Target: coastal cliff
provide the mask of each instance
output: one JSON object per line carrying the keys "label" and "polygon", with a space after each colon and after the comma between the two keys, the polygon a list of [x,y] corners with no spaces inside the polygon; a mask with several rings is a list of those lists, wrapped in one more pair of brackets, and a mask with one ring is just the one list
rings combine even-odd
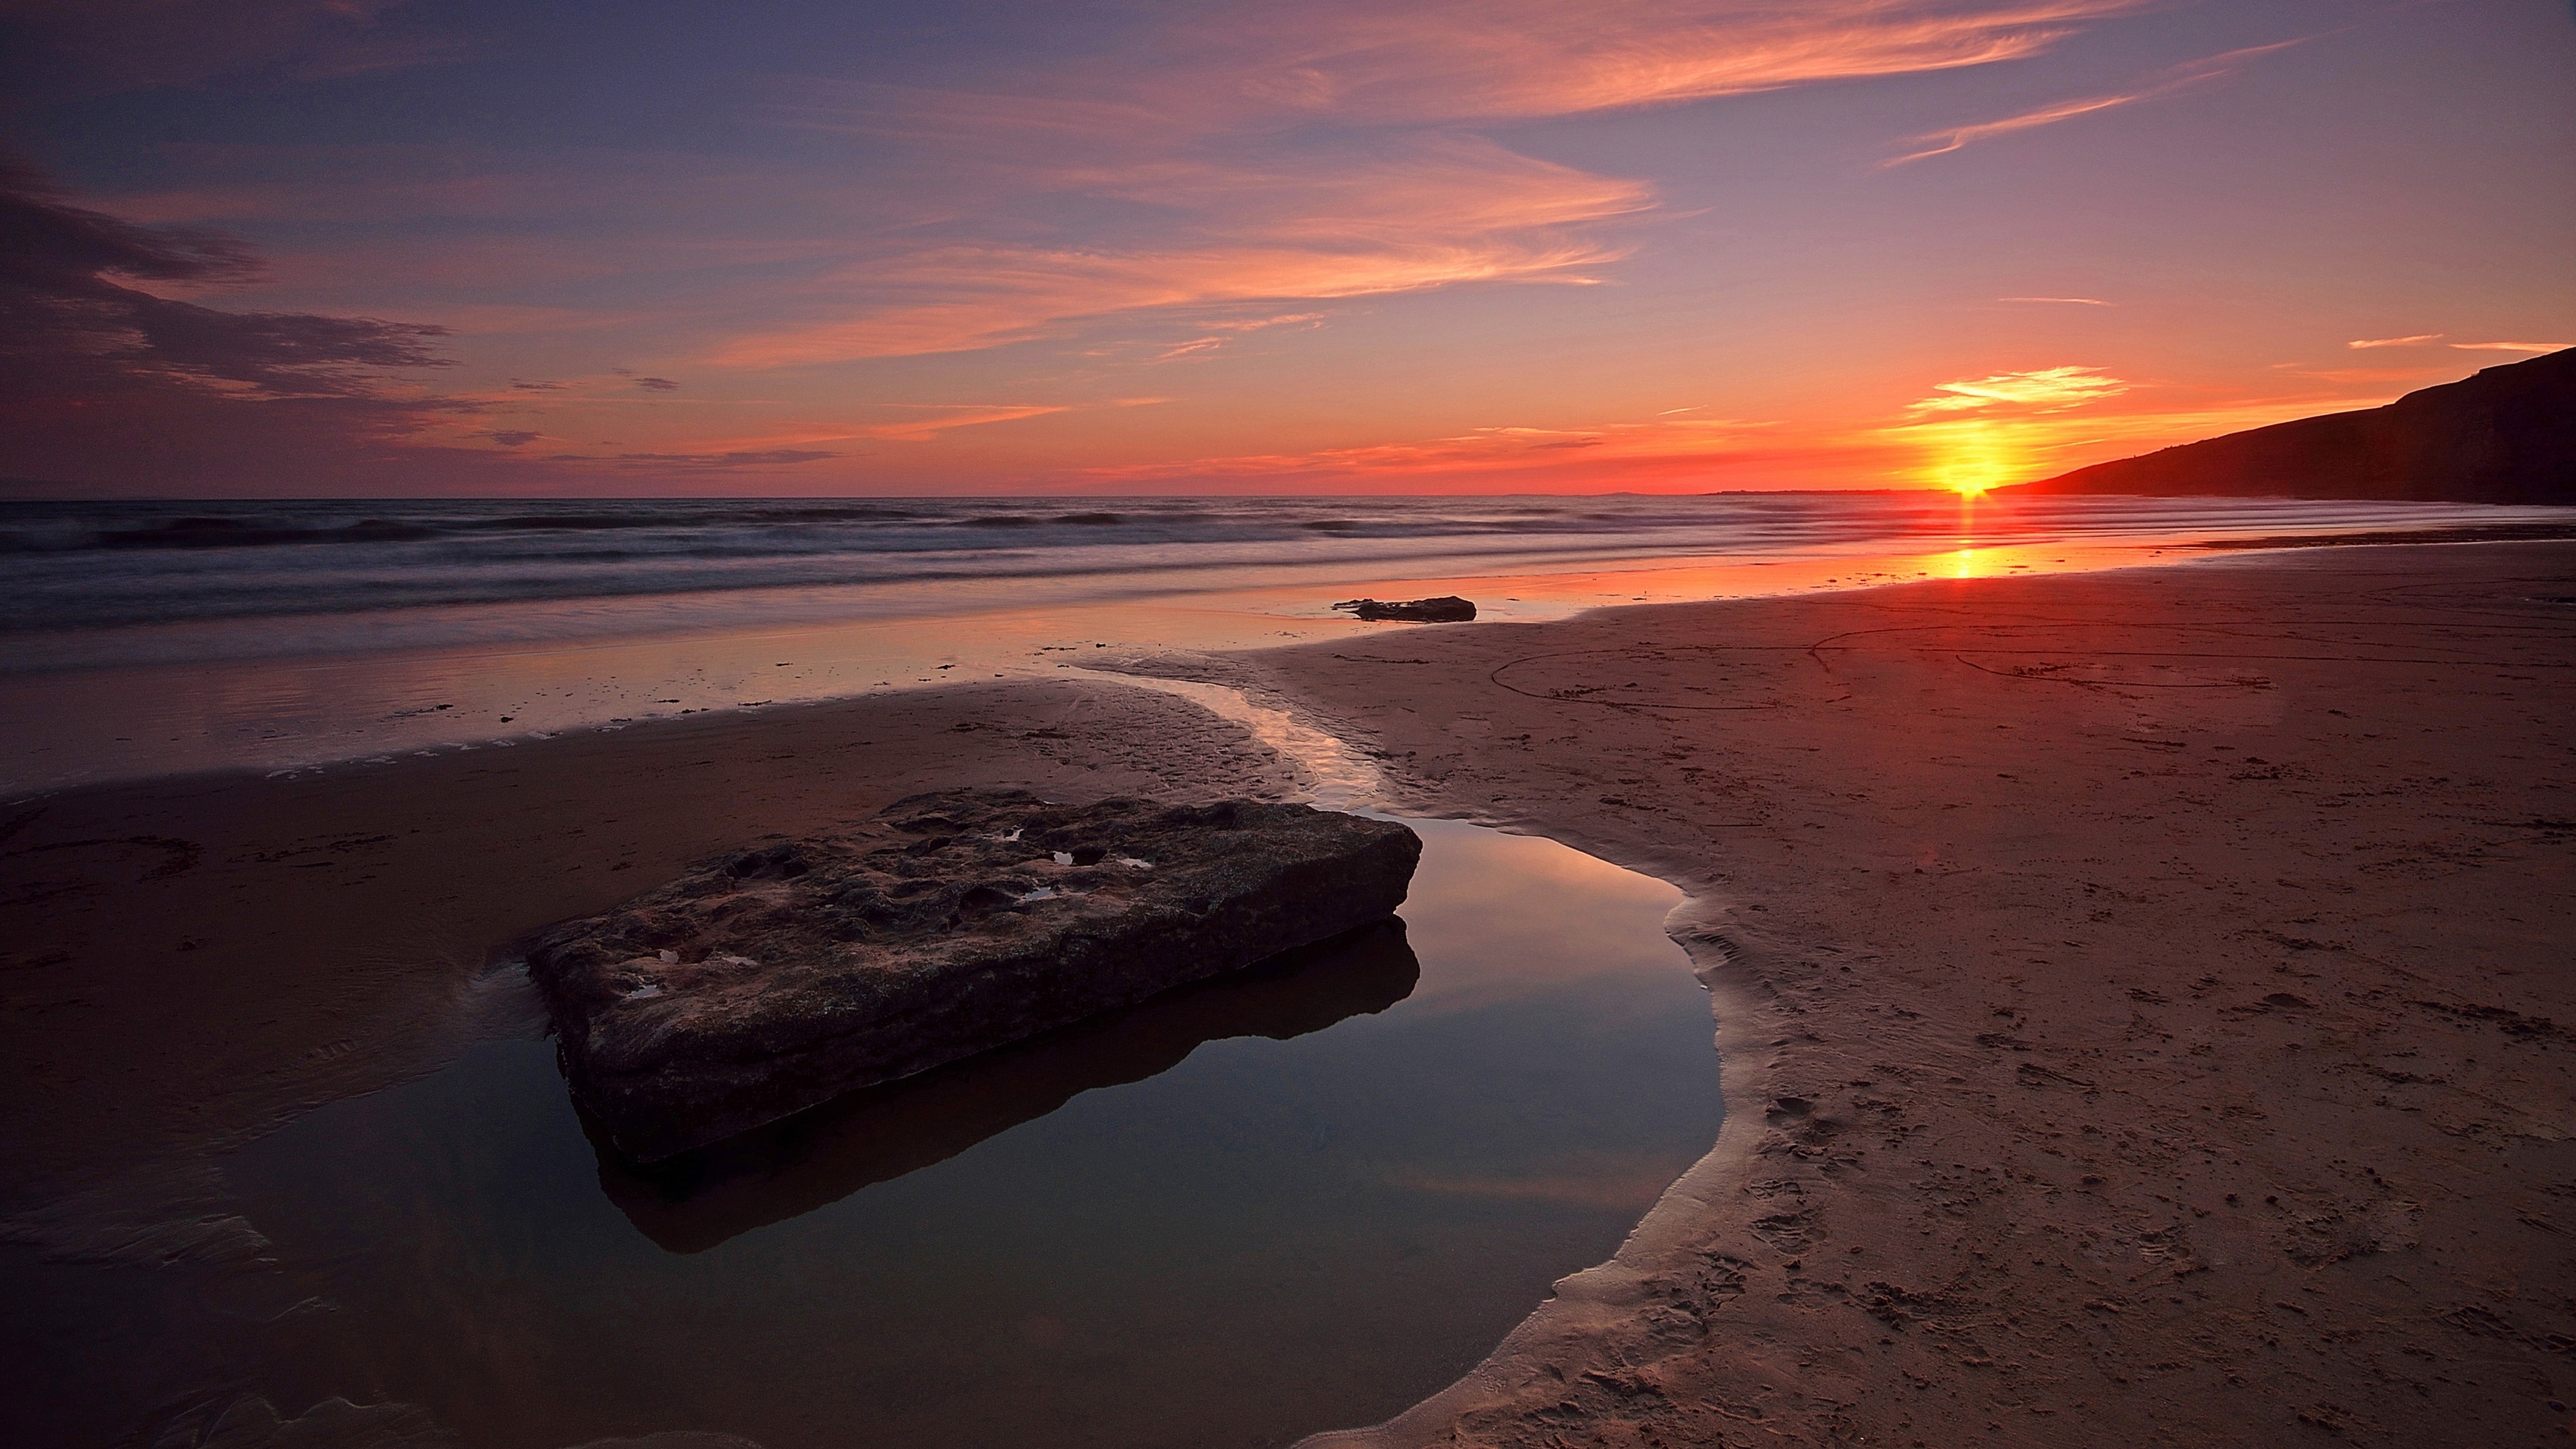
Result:
{"label": "coastal cliff", "polygon": [[2576,348],[2482,371],[2462,381],[2419,390],[2379,408],[2307,418],[2213,438],[1999,490],[2046,494],[2209,495],[2549,504],[2576,502]]}

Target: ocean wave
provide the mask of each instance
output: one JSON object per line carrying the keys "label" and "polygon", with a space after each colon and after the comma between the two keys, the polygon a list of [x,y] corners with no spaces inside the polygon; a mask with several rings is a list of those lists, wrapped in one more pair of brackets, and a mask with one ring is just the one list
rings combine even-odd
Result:
{"label": "ocean wave", "polygon": [[2036,499],[1963,505],[1946,495],[1891,492],[1579,498],[1010,498],[822,500],[516,500],[0,503],[0,636],[173,622],[763,589],[989,579],[1147,577],[1337,563],[1464,568],[1503,558],[1568,560],[1810,553],[1864,546],[1938,546],[1969,533],[1985,544],[2207,531],[2281,531],[2423,523],[2425,506],[2244,500]]}

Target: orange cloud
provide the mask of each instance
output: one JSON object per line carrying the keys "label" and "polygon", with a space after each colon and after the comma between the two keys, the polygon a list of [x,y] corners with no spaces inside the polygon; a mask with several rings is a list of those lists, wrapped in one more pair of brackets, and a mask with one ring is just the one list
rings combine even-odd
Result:
{"label": "orange cloud", "polygon": [[719,348],[710,360],[726,366],[771,367],[980,349],[1035,337],[1059,323],[1117,312],[1287,298],[1332,299],[1484,281],[1583,280],[1572,269],[1613,259],[1618,253],[1583,243],[1469,238],[1450,241],[1433,239],[1367,256],[1255,247],[1106,257],[1061,251],[948,248],[906,259],[900,272],[879,279],[948,297],[869,312],[854,319],[738,339]]}
{"label": "orange cloud", "polygon": [[2501,351],[2539,354],[2564,350],[2576,344],[2567,342],[2540,342],[2495,341],[2474,343],[2452,343],[2451,347],[2458,350]]}
{"label": "orange cloud", "polygon": [[1964,403],[1873,427],[1660,415],[1653,421],[1549,428],[1496,426],[1443,437],[1089,468],[1062,476],[1060,485],[1085,491],[1227,489],[1437,493],[1509,490],[1578,493],[1606,490],[1701,491],[1724,486],[1929,486],[1979,489],[2051,475],[2087,463],[2330,411],[2375,406],[2389,397],[2332,392],[2212,401],[2188,398],[2111,411],[2097,405],[2118,397],[2138,401],[2133,385],[2091,369],[2069,367],[1976,379],[1934,396]]}
{"label": "orange cloud", "polygon": [[1974,142],[2020,130],[2033,128],[2132,103],[2145,97],[2144,93],[2066,101],[1995,121],[1959,127],[1944,133],[1934,133],[1914,138],[1918,142],[1936,140],[1939,144],[1888,160],[1883,165],[1890,168],[1957,151]]}
{"label": "orange cloud", "polygon": [[1393,8],[1367,0],[1322,1],[1186,26],[1167,38],[1170,61],[1141,73],[1125,62],[1114,72],[1059,72],[1029,90],[973,97],[954,107],[922,107],[925,93],[884,86],[842,87],[840,103],[790,100],[780,114],[835,129],[853,124],[850,106],[877,114],[867,129],[945,141],[1009,131],[1030,140],[1226,130],[1288,116],[1323,116],[1364,123],[1443,124],[1568,115],[1753,93],[1815,83],[1970,67],[2036,56],[2089,22],[2145,8],[2146,0],[2022,0],[1964,8],[1910,0],[1815,0],[1789,7],[1766,0],[1603,0],[1577,7],[1546,0],[1466,0]]}
{"label": "orange cloud", "polygon": [[1067,412],[1069,407],[1058,405],[888,404],[879,406],[917,410],[924,415],[895,422],[839,431],[835,436],[917,442],[930,440],[945,431]]}
{"label": "orange cloud", "polygon": [[1996,374],[1982,379],[1938,384],[1933,395],[1911,404],[1909,410],[1919,414],[1959,412],[2004,406],[2050,410],[2069,408],[2125,393],[2129,384],[2090,367],[2064,366],[2042,370]]}
{"label": "orange cloud", "polygon": [[1596,478],[1606,472],[1664,471],[1739,459],[1747,444],[1777,424],[1728,419],[1677,420],[1568,429],[1498,426],[1442,438],[1372,444],[1290,453],[1239,455],[1087,469],[1080,476],[1085,483],[1106,486],[1190,480],[1301,480],[1307,482],[1372,478],[1422,480],[1453,476],[1483,477],[1574,470]]}
{"label": "orange cloud", "polygon": [[[692,469],[762,468],[842,458],[841,445],[872,440],[924,444],[952,430],[1068,412],[1067,406],[988,404],[874,404],[879,409],[916,414],[885,423],[854,425],[843,422],[812,422],[775,427],[753,435],[680,437],[661,442],[656,451],[600,454],[562,453],[548,456],[548,462],[612,464],[622,468],[665,463]],[[505,435],[479,430],[469,435],[506,443]],[[514,432],[506,436],[538,437]]]}
{"label": "orange cloud", "polygon": [[[1323,300],[1422,290],[1470,282],[1587,282],[1582,269],[1615,261],[1624,250],[1574,233],[1578,226],[1643,210],[1652,200],[1646,186],[1537,161],[1482,141],[1442,138],[1405,146],[1368,164],[1333,156],[1281,170],[1230,169],[1202,163],[1140,164],[1091,177],[1092,186],[1192,219],[1170,242],[1116,253],[1001,244],[939,246],[847,267],[815,284],[812,309],[856,314],[734,339],[718,348],[712,360],[730,366],[768,367],[971,350],[1043,336],[1065,323],[1119,313],[1260,302]],[[1314,320],[1312,312],[1252,321],[1264,326]]]}
{"label": "orange cloud", "polygon": [[1298,313],[1272,317],[1203,323],[1207,334],[1171,345],[1156,356],[1156,361],[1171,361],[1193,356],[1205,356],[1219,350],[1242,335],[1281,326],[1291,326],[1304,331],[1321,325],[1324,313]]}
{"label": "orange cloud", "polygon": [[2161,97],[2232,74],[2252,59],[2305,42],[2303,38],[2231,51],[2171,68],[2140,88],[2124,92],[2059,102],[2008,117],[1915,136],[1913,142],[1932,144],[1881,163],[1883,168],[1891,168],[1954,152],[1979,141]]}
{"label": "orange cloud", "polygon": [[2141,8],[2137,0],[2034,0],[1962,10],[1900,0],[1815,0],[1794,7],[1740,0],[1612,0],[1575,7],[1544,0],[1457,0],[1432,6],[1316,5],[1281,10],[1268,24],[1245,27],[1229,16],[1227,34],[1206,36],[1233,91],[1249,101],[1285,110],[1429,123],[1563,115],[1759,92],[1824,81],[1951,69],[2021,58],[2043,51],[2084,22]]}
{"label": "orange cloud", "polygon": [[2433,333],[2391,338],[2354,340],[2347,343],[2348,349],[2361,350],[2415,346],[2440,339],[2445,334]]}
{"label": "orange cloud", "polygon": [[1997,412],[1938,413],[1882,429],[1878,436],[1901,455],[1889,461],[1887,475],[1937,486],[1975,490],[2051,476],[2082,465],[2323,413],[2372,407],[2390,400],[2389,393],[2360,395],[2312,392],[2296,396],[2177,402],[2111,411],[2065,405],[2005,408]]}
{"label": "orange cloud", "polygon": [[[1086,320],[1154,310],[1389,295],[1475,282],[1565,282],[1627,254],[1597,229],[1655,204],[1646,185],[1551,164],[1454,130],[1462,122],[1570,114],[1745,93],[1816,82],[1980,65],[2039,53],[2085,22],[2138,8],[2142,0],[2026,0],[1961,7],[1915,0],[1822,0],[1790,8],[1751,0],[1609,0],[1576,8],[1537,0],[1479,0],[1406,7],[1330,0],[1185,26],[1160,38],[1157,63],[1065,67],[975,95],[882,85],[808,84],[781,98],[771,114],[780,123],[868,138],[877,153],[919,154],[906,173],[944,204],[940,244],[865,256],[790,299],[803,319],[720,343],[712,360],[736,367],[777,367],[983,349],[1056,334]],[[1125,233],[1080,250],[1033,242],[1006,217],[1037,197],[1049,207],[1115,201]],[[1206,355],[1223,347],[1222,334],[1206,329],[1161,351],[1161,361]]]}

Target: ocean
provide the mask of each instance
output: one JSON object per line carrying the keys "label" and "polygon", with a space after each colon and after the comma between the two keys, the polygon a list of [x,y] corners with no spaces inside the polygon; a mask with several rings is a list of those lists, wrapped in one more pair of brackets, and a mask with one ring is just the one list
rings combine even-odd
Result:
{"label": "ocean", "polygon": [[2168,557],[2186,540],[2564,519],[2568,510],[2277,500],[2031,498],[1962,500],[1943,493],[1889,492],[1597,497],[139,501],[0,504],[0,790],[221,768],[295,769],[401,749],[460,746],[715,708],[748,708],[954,680],[1053,673],[1071,652],[1236,648],[1364,628],[1329,607],[1354,595],[1467,594],[1487,619],[1539,620],[1598,605],[1838,588],[1931,576],[2096,567]]}

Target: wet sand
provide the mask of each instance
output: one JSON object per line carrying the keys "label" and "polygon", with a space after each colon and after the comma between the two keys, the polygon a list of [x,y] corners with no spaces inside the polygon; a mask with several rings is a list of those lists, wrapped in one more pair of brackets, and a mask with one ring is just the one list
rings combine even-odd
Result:
{"label": "wet sand", "polygon": [[0,896],[11,922],[0,965],[0,1232],[67,1252],[138,1259],[226,1253],[222,1228],[183,1212],[202,1159],[304,1109],[426,1072],[498,1027],[483,1012],[522,1009],[519,993],[478,992],[478,983],[515,937],[637,894],[705,855],[770,833],[802,833],[931,787],[981,782],[1092,796],[1276,795],[1295,788],[1295,769],[1241,730],[1176,699],[1102,683],[961,687],[746,714],[736,713],[276,778],[228,773],[82,789],[31,798],[0,812]]}
{"label": "wet sand", "polygon": [[[2564,1433],[2576,1370],[2574,1022],[2576,547],[2502,542],[2471,547],[2327,549],[2115,574],[1945,581],[1836,595],[1616,610],[1553,624],[1384,629],[1361,641],[1154,665],[1235,684],[1339,734],[1381,763],[1397,806],[1535,831],[1681,885],[1695,900],[1673,924],[1715,994],[1729,1115],[1717,1148],[1658,1205],[1615,1263],[1575,1277],[1472,1377],[1360,1442],[1518,1444],[2285,1442],[2508,1444]],[[480,984],[513,935],[629,896],[717,847],[861,814],[913,790],[979,781],[1087,794],[1293,794],[1301,772],[1237,727],[1163,694],[1073,682],[963,688],[649,726],[288,779],[223,776],[62,792],[0,812],[0,1074],[0,1237],[47,1257],[210,1275],[261,1247],[213,1198],[208,1157],[306,1108],[430,1070],[518,1007]]]}
{"label": "wet sand", "polygon": [[2087,576],[1927,583],[1827,597],[1606,611],[1563,624],[1390,632],[1368,647],[1299,648],[1214,662],[1210,672],[1296,706],[1384,763],[1399,804],[1538,832],[1681,885],[1695,900],[1672,923],[1716,996],[1729,1116],[1717,1148],[1663,1199],[1613,1263],[1573,1278],[1471,1377],[1387,1426],[1310,1445],[2246,1444],[2506,1445],[2560,1440],[2576,1417],[2576,799],[2576,546],[2507,543],[2430,548],[2332,548]]}

